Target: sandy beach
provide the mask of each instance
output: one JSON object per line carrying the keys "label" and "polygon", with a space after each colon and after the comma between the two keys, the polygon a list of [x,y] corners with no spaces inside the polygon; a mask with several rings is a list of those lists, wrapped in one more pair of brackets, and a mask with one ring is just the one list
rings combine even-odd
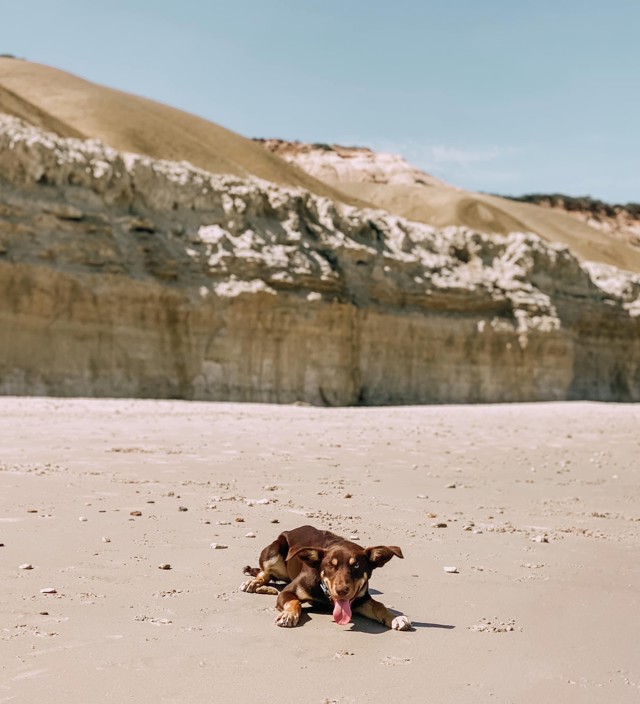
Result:
{"label": "sandy beach", "polygon": [[[318,703],[401,702],[626,703],[640,699],[640,406],[593,403],[333,409],[307,407],[120,400],[1,398],[0,403],[0,560],[3,588],[0,603],[0,702],[205,702]],[[365,545],[398,544],[405,554],[372,575],[371,586],[388,607],[407,614],[416,628],[410,633],[389,631],[357,616],[349,626],[337,626],[328,613],[308,613],[297,629],[276,628],[273,596],[241,593],[242,571],[279,532],[307,523],[355,537]]]}

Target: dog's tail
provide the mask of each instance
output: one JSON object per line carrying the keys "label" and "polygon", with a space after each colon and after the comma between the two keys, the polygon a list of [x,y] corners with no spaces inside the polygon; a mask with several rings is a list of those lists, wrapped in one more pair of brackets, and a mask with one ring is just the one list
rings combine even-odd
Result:
{"label": "dog's tail", "polygon": [[260,568],[253,568],[249,566],[245,566],[243,570],[243,574],[249,575],[256,578],[260,571]]}

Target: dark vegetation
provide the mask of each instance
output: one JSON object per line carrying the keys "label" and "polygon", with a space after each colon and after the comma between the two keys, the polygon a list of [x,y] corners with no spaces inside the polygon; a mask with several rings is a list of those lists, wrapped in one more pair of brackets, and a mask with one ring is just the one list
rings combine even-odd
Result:
{"label": "dark vegetation", "polygon": [[640,218],[640,203],[612,204],[587,196],[575,197],[555,193],[551,194],[528,194],[520,196],[501,196],[512,200],[550,207],[561,207],[568,211],[574,211],[587,212],[597,217],[614,217],[618,214],[627,213],[634,218]]}

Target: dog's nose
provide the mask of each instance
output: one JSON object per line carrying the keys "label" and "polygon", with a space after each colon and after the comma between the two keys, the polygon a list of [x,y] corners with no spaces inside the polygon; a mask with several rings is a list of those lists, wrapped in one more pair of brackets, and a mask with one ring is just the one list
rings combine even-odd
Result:
{"label": "dog's nose", "polygon": [[349,591],[348,587],[338,587],[340,588],[336,588],[336,592],[337,596],[342,597],[346,597],[349,592]]}

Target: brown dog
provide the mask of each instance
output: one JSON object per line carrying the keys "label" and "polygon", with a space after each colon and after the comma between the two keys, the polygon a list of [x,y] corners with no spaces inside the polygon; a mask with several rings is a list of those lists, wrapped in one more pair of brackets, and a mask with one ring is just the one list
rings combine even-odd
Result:
{"label": "brown dog", "polygon": [[[394,546],[377,546],[364,549],[358,545],[327,531],[322,531],[310,526],[303,526],[292,530],[281,533],[275,541],[264,549],[259,557],[260,568],[244,567],[244,573],[254,577],[241,584],[241,590],[247,592],[278,595],[276,606],[281,612],[275,621],[278,626],[293,627],[299,623],[302,602],[332,605],[334,620],[341,625],[350,623],[353,611],[395,630],[411,630],[411,624],[405,615],[394,616],[383,604],[372,599],[368,590],[368,583],[373,569],[384,566],[394,555],[403,559],[401,548]],[[272,579],[290,582],[281,592],[268,584]]]}

